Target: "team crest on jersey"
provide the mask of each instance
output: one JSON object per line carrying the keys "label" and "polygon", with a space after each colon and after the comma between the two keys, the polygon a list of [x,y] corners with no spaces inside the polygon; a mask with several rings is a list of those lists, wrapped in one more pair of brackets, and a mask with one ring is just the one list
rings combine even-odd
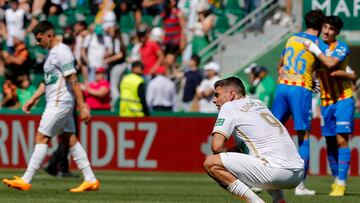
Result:
{"label": "team crest on jersey", "polygon": [[218,118],[216,121],[215,126],[223,126],[225,119],[223,118]]}

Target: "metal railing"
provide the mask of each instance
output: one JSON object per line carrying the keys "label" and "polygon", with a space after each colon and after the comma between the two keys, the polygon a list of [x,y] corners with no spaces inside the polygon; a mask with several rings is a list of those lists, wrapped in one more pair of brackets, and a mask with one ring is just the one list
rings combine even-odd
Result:
{"label": "metal railing", "polygon": [[242,19],[236,23],[229,29],[213,41],[199,53],[200,57],[204,57],[202,61],[207,61],[216,52],[211,52],[211,54],[206,54],[206,53],[211,51],[213,48],[217,46],[235,32],[241,27],[245,28],[242,30],[245,30],[255,25],[257,16],[259,15],[266,16],[270,13],[272,12],[279,7],[279,5],[278,0],[269,0],[267,1],[266,1],[253,11]]}

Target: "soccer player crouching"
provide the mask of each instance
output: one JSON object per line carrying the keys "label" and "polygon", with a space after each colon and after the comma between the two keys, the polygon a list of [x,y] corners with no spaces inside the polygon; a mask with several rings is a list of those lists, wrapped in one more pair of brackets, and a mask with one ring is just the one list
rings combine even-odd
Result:
{"label": "soccer player crouching", "polygon": [[[207,157],[204,163],[204,166],[207,173],[224,188],[246,202],[264,202],[249,187],[255,187],[266,189],[275,202],[285,202],[282,189],[291,189],[296,187],[302,180],[304,173],[304,162],[300,157],[295,146],[286,129],[272,114],[265,104],[259,100],[245,97],[245,89],[241,80],[235,77],[229,77],[215,82],[215,96],[213,101],[220,111],[212,134],[213,138],[211,145],[212,150],[214,154]],[[239,145],[231,149],[226,149],[225,142],[233,135],[235,140],[240,139],[246,144],[250,154],[244,154],[239,152]]]}

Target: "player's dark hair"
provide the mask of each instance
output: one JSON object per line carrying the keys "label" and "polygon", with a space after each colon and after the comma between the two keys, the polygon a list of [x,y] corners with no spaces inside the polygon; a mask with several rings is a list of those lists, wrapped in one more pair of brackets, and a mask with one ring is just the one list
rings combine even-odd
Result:
{"label": "player's dark hair", "polygon": [[32,31],[35,36],[40,33],[40,34],[44,34],[46,31],[50,30],[54,30],[54,27],[52,23],[48,21],[44,20],[44,21],[39,22]]}
{"label": "player's dark hair", "polygon": [[231,86],[235,88],[237,94],[239,94],[241,96],[245,96],[245,87],[243,83],[239,78],[234,76],[231,76],[224,79],[219,80],[214,84],[214,88],[221,87],[227,87]]}
{"label": "player's dark hair", "polygon": [[321,31],[322,25],[324,21],[325,17],[324,13],[320,10],[318,9],[316,10],[312,10],[307,13],[306,12],[305,18],[305,22],[306,28],[310,28],[315,29]]}
{"label": "player's dark hair", "polygon": [[332,16],[334,15],[330,16],[326,16],[324,20],[324,23],[333,26],[340,32],[340,31],[343,27],[343,22],[340,17],[336,16]]}

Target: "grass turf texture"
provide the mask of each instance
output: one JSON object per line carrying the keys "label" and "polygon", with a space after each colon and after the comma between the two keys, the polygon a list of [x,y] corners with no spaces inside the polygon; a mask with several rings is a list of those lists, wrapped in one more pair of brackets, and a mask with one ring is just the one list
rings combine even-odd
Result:
{"label": "grass turf texture", "polygon": [[[70,188],[76,186],[81,183],[82,178],[55,178],[41,171],[34,178],[32,190],[28,191],[20,191],[8,188],[4,184],[0,188],[0,202],[22,202],[33,203],[44,202],[48,203],[57,202],[207,202],[239,202],[235,198],[217,185],[214,181],[204,174],[178,173],[133,172],[96,171],[96,175],[100,181],[100,190],[96,192],[72,193],[66,191]],[[295,196],[292,189],[285,192],[288,202],[324,202],[328,203],[339,202],[360,202],[360,177],[349,177],[347,195],[344,197],[333,198],[328,196],[332,179],[331,177],[327,177],[309,176],[307,183],[308,187],[316,190],[318,194],[315,196]],[[16,175],[21,175],[24,170],[8,170],[0,169],[0,178],[10,178]],[[271,202],[268,194],[264,191],[259,195],[267,202]]]}

